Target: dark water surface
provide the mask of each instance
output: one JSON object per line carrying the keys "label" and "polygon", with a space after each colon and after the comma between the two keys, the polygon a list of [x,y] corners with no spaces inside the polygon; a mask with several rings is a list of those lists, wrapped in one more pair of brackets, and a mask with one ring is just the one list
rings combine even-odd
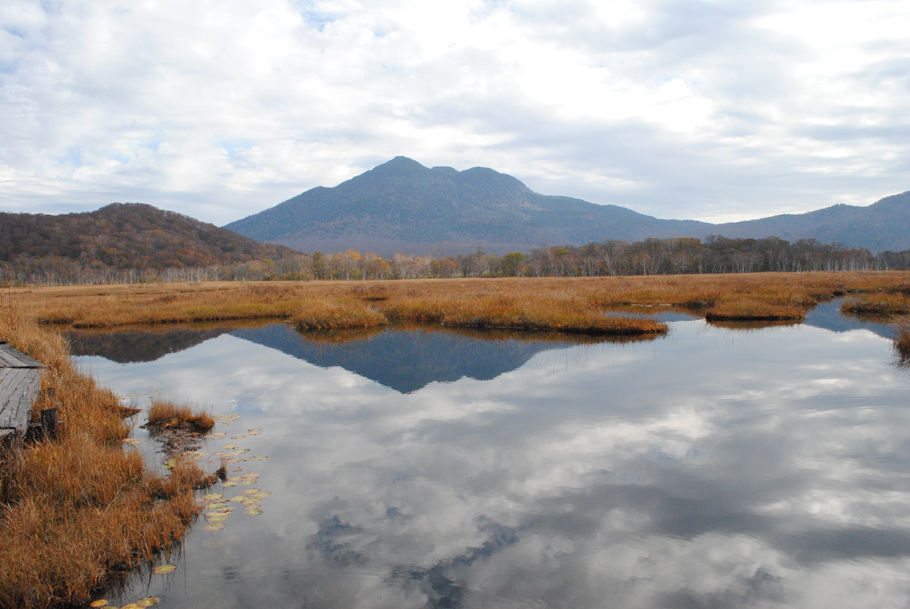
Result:
{"label": "dark water surface", "polygon": [[[162,397],[242,418],[215,427],[227,436],[206,441],[205,451],[231,453],[233,474],[259,473],[255,488],[272,493],[261,501],[261,515],[234,510],[221,531],[208,531],[202,519],[191,529],[171,575],[136,575],[112,602],[123,604],[147,595],[161,597],[160,607],[477,608],[520,607],[714,608],[725,607],[907,607],[910,590],[910,372],[896,366],[887,327],[841,327],[819,315],[820,322],[747,331],[713,327],[700,320],[673,321],[667,338],[624,344],[484,336],[419,330],[388,330],[343,341],[301,336],[286,326],[73,336],[78,365],[130,402]],[[138,448],[154,459],[154,442],[137,428]],[[211,489],[232,498],[250,486]]]}

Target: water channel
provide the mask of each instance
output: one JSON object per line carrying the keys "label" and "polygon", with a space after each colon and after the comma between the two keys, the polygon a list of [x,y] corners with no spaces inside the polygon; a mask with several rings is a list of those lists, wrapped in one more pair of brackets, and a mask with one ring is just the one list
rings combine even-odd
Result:
{"label": "water channel", "polygon": [[[910,589],[910,372],[896,363],[887,326],[844,319],[830,302],[799,325],[744,329],[711,326],[700,319],[675,314],[666,338],[628,343],[399,328],[343,337],[305,336],[282,324],[240,328],[168,329],[70,335],[78,365],[127,401],[141,406],[157,396],[222,414],[201,464],[213,470],[221,453],[229,456],[236,484],[209,491],[239,498],[246,489],[272,494],[260,499],[261,513],[235,509],[220,530],[207,530],[201,518],[191,529],[169,575],[137,574],[109,599],[120,606],[143,596],[161,597],[160,607],[403,608],[509,608],[906,607]],[[137,449],[157,463],[156,443],[136,427]]]}

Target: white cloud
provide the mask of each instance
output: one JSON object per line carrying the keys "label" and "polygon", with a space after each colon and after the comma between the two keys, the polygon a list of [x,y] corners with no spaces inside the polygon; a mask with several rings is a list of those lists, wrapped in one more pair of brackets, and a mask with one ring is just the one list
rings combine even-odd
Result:
{"label": "white cloud", "polygon": [[612,3],[531,1],[462,3],[319,1],[152,3],[78,2],[40,5],[31,0],[8,0],[0,10],[0,208],[13,211],[60,211],[92,209],[110,201],[144,201],[220,224],[256,212],[315,185],[333,185],[400,153],[428,165],[487,166],[513,174],[539,191],[626,205],[660,217],[752,217],[783,211],[804,211],[837,201],[863,203],[907,189],[908,127],[904,105],[908,88],[910,8],[891,2],[738,3],[657,1]]}

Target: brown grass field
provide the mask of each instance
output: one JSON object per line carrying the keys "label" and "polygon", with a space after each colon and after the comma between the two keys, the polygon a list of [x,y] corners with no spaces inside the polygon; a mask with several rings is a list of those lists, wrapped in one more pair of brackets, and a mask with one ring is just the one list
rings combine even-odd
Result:
{"label": "brown grass field", "polygon": [[[341,330],[358,335],[390,324],[443,326],[472,332],[483,329],[572,334],[582,340],[589,335],[645,338],[666,332],[666,325],[650,320],[625,317],[615,311],[681,307],[722,323],[741,320],[798,321],[818,302],[841,296],[850,297],[844,311],[910,312],[910,272],[871,272],[582,278],[528,278],[354,282],[232,282],[185,284],[153,284],[5,289],[0,296],[0,337],[47,365],[36,410],[54,405],[65,422],[62,437],[3,454],[0,472],[0,607],[39,608],[85,604],[92,593],[126,571],[148,561],[177,542],[199,510],[192,490],[206,476],[193,465],[181,462],[167,477],[148,472],[137,452],[121,445],[129,430],[116,396],[75,371],[69,361],[66,344],[53,327],[111,328],[129,325],[272,319],[286,320],[303,330]],[[910,323],[904,323],[894,346],[903,354],[910,352]]]}
{"label": "brown grass field", "polygon": [[130,430],[116,396],[74,370],[68,358],[66,345],[59,334],[42,328],[7,304],[1,309],[0,334],[15,347],[46,363],[41,392],[33,411],[57,406],[63,426],[59,439],[43,441],[0,454],[0,607],[32,608],[84,606],[94,592],[135,567],[147,563],[179,541],[199,510],[193,490],[207,477],[194,464],[180,460],[167,477],[148,471],[139,453],[121,443]]}
{"label": "brown grass field", "polygon": [[666,331],[662,324],[612,315],[610,311],[619,307],[656,306],[684,307],[718,320],[798,320],[818,302],[847,294],[856,302],[892,302],[910,306],[910,272],[885,272],[660,276],[584,278],[525,278],[344,282],[219,282],[192,284],[151,284],[7,289],[6,299],[43,324],[62,324],[78,328],[108,328],[128,325],[262,319],[292,320],[300,329],[317,330],[378,327],[395,323],[423,323],[452,327],[616,334],[648,334]]}

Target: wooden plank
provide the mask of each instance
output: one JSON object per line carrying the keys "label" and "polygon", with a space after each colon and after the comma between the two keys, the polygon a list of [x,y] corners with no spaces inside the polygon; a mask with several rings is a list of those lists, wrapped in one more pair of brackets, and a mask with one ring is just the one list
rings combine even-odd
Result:
{"label": "wooden plank", "polygon": [[24,354],[14,349],[7,344],[0,344],[0,368],[44,368],[43,364]]}
{"label": "wooden plank", "polygon": [[40,369],[0,369],[0,428],[14,428],[22,434],[27,428],[31,407],[40,389]]}

